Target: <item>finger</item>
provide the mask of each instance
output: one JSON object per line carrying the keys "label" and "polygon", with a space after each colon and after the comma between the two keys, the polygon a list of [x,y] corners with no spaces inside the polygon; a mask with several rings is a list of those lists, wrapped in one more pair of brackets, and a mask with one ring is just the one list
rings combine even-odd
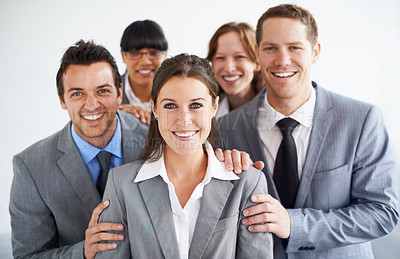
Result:
{"label": "finger", "polygon": [[262,213],[270,213],[274,211],[274,206],[269,203],[265,202],[264,203],[260,203],[251,207],[249,207],[244,210],[243,209],[243,214],[246,218],[247,217],[255,215]]}
{"label": "finger", "polygon": [[262,170],[263,169],[265,165],[264,166],[264,162],[260,161],[256,161],[256,162],[252,164],[253,166],[259,170]]}
{"label": "finger", "polygon": [[228,171],[232,171],[234,168],[233,169],[233,164],[232,159],[231,152],[230,150],[226,150],[226,152],[225,150],[223,154],[224,156],[224,160],[226,168]]}
{"label": "finger", "polygon": [[241,169],[244,171],[247,171],[248,170],[250,165],[252,162],[248,153],[244,152],[240,152],[242,167]]}
{"label": "finger", "polygon": [[117,234],[101,232],[94,235],[90,238],[90,244],[94,244],[103,241],[113,241],[122,240],[124,239],[124,235],[122,234]]}
{"label": "finger", "polygon": [[124,227],[122,224],[116,223],[110,223],[106,222],[108,223],[99,223],[89,227],[86,231],[86,236],[88,236],[89,237],[104,231],[120,231],[124,229]]}
{"label": "finger", "polygon": [[279,203],[279,201],[275,199],[269,194],[256,194],[251,196],[251,201],[255,203],[262,203],[266,202],[271,203]]}
{"label": "finger", "polygon": [[117,244],[115,243],[98,243],[93,245],[95,251],[92,252],[96,252],[103,251],[111,250],[117,248]]}
{"label": "finger", "polygon": [[217,158],[220,162],[224,162],[224,155],[221,148],[217,148],[215,151],[215,154]]}
{"label": "finger", "polygon": [[241,155],[240,151],[233,149],[231,153],[234,169],[234,170],[236,174],[240,174],[242,172]]}
{"label": "finger", "polygon": [[146,123],[146,119],[145,114],[143,110],[139,110],[138,112],[140,117],[140,119],[142,123]]}
{"label": "finger", "polygon": [[109,206],[109,200],[106,200],[101,203],[93,210],[91,219],[89,223],[89,228],[94,225],[98,223],[98,220],[99,216],[104,209]]}
{"label": "finger", "polygon": [[263,223],[277,223],[277,219],[278,219],[277,215],[272,213],[262,213],[254,216],[249,217],[242,219],[241,223],[244,225],[265,224]]}
{"label": "finger", "polygon": [[261,224],[259,225],[252,225],[248,227],[248,230],[251,232],[272,232],[273,234],[274,230],[274,224]]}

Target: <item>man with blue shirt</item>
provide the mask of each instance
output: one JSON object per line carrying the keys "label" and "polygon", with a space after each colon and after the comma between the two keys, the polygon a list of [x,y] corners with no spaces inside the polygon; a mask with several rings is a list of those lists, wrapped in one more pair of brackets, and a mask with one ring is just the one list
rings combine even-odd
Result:
{"label": "man with blue shirt", "polygon": [[[117,110],[122,100],[122,87],[120,75],[114,59],[105,47],[81,40],[71,47],[64,53],[56,79],[59,98],[62,108],[68,111],[71,121],[60,131],[34,144],[15,156],[13,160],[14,173],[9,206],[11,218],[13,254],[14,258],[44,257],[49,258],[93,258],[98,251],[117,248],[115,243],[100,243],[105,240],[120,240],[124,238],[118,231],[123,229],[121,223],[98,223],[99,214],[109,205],[108,201],[101,202],[109,168],[121,165],[137,157],[145,144],[148,128],[132,115]],[[249,162],[248,155],[235,151],[226,153],[226,163],[243,164],[244,171]],[[237,157],[244,157],[243,161],[237,162]],[[112,234],[104,231],[117,231]]]}

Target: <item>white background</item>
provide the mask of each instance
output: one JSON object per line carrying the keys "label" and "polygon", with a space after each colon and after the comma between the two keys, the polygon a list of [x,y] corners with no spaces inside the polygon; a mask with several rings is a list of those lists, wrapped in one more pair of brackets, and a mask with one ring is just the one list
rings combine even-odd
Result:
{"label": "white background", "polygon": [[218,27],[227,22],[234,21],[245,21],[255,27],[259,17],[266,9],[276,4],[288,2],[300,5],[310,10],[314,15],[319,25],[322,50],[319,62],[314,65],[312,78],[326,88],[342,94],[376,104],[381,108],[394,147],[399,167],[400,141],[399,95],[400,81],[400,0],[345,0],[329,1],[307,0],[301,1],[229,0],[180,1],[176,0],[162,1],[148,0],[144,1],[104,0],[70,0],[66,1],[54,0],[0,0],[0,69],[1,99],[0,106],[2,114],[0,138],[1,142],[0,165],[1,178],[0,189],[0,234],[10,232],[8,208],[10,186],[12,179],[12,156],[39,140],[61,129],[68,122],[68,114],[59,105],[55,82],[55,78],[61,56],[65,50],[79,39],[92,39],[108,48],[117,60],[121,74],[126,70],[120,56],[119,43],[124,29],[134,20],[153,19],[161,25],[169,42],[169,56],[185,52],[205,57],[209,39]]}

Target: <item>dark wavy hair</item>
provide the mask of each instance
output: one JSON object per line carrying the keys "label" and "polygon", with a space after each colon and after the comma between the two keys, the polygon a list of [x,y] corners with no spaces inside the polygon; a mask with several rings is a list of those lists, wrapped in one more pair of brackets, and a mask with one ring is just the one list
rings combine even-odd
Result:
{"label": "dark wavy hair", "polygon": [[95,44],[92,40],[87,41],[79,40],[72,46],[68,48],[62,57],[60,67],[57,73],[56,78],[56,82],[58,94],[62,101],[64,102],[64,95],[63,76],[66,72],[69,65],[86,65],[88,66],[94,63],[101,62],[107,62],[111,67],[112,72],[115,86],[119,97],[120,92],[119,90],[121,86],[121,77],[119,73],[117,65],[114,58],[108,50],[104,47],[100,45]]}
{"label": "dark wavy hair", "polygon": [[[151,93],[151,99],[156,107],[158,95],[161,89],[169,79],[173,77],[190,78],[194,78],[202,82],[209,90],[213,104],[218,96],[218,84],[212,69],[208,61],[197,56],[185,54],[180,54],[176,56],[166,59],[161,65],[156,72],[153,81],[153,85]],[[159,131],[158,122],[155,118],[153,112],[151,115],[151,122],[147,138],[146,143],[138,159],[149,159],[152,161],[158,160],[161,156],[166,144]],[[212,146],[215,147],[216,139],[216,119],[212,118],[210,134],[207,139]]]}

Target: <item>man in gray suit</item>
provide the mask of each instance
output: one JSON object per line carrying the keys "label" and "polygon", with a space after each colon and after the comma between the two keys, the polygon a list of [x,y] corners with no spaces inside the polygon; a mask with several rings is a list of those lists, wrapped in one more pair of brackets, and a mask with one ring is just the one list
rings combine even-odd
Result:
{"label": "man in gray suit", "polygon": [[[71,120],[63,129],[51,136],[38,142],[15,156],[13,160],[14,174],[9,207],[11,218],[13,254],[15,258],[39,257],[52,258],[93,258],[96,252],[116,248],[116,243],[105,244],[99,242],[105,240],[120,240],[124,238],[122,234],[110,234],[103,231],[118,231],[122,230],[122,223],[98,223],[99,214],[109,205],[108,201],[101,203],[101,189],[98,185],[101,174],[101,165],[97,157],[101,151],[107,151],[112,155],[108,159],[110,168],[121,165],[137,157],[145,144],[148,128],[132,115],[116,110],[122,99],[122,84],[116,63],[111,54],[103,47],[90,42],[79,41],[68,49],[63,56],[57,76],[57,89],[62,108],[68,111]],[[237,152],[224,158],[229,168],[243,164],[244,170],[249,162],[248,155]],[[219,150],[220,160],[224,159]],[[237,160],[241,155],[245,160]]]}
{"label": "man in gray suit", "polygon": [[[399,217],[396,171],[387,133],[377,108],[372,105],[341,96],[326,90],[311,80],[311,66],[319,59],[320,45],[317,40],[318,32],[315,20],[307,10],[294,5],[280,5],[269,9],[259,19],[256,32],[257,44],[257,54],[266,87],[253,101],[223,117],[218,121],[219,145],[224,148],[237,148],[249,153],[251,158],[266,162],[264,170],[268,183],[269,194],[254,195],[251,201],[260,203],[243,211],[247,218],[242,221],[253,232],[271,232],[275,234],[274,243],[274,258],[373,258],[370,241],[391,232],[396,225]],[[287,122],[294,123],[289,126],[283,124]],[[292,132],[284,128],[291,128]]]}

